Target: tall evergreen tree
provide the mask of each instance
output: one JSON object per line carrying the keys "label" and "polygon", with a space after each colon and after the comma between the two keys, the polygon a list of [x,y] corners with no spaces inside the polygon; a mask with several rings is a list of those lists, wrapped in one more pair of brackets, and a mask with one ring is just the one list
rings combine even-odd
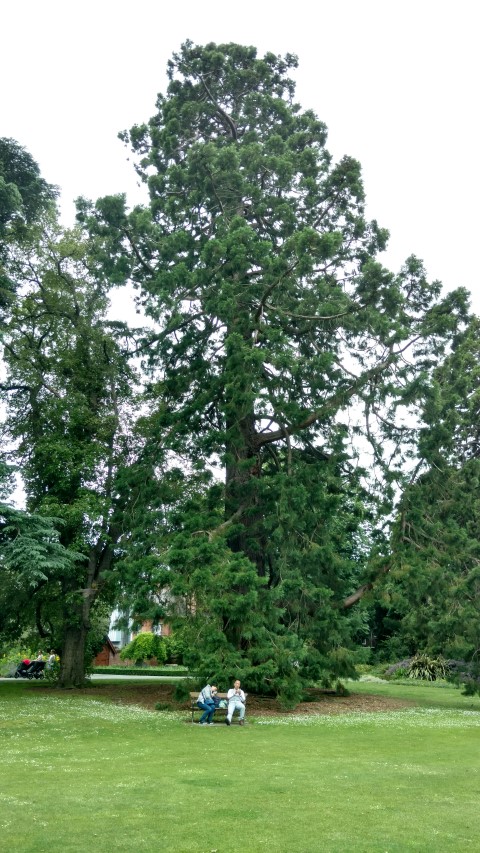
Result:
{"label": "tall evergreen tree", "polygon": [[452,351],[435,372],[426,394],[418,449],[420,460],[416,475],[404,491],[392,542],[392,569],[384,593],[385,601],[396,613],[400,620],[398,633],[411,651],[426,650],[469,661],[477,659],[480,647],[480,439],[479,427],[480,405],[480,321],[475,317],[463,334],[457,336]]}
{"label": "tall evergreen tree", "polygon": [[0,309],[4,309],[10,304],[15,287],[15,283],[10,268],[12,249],[19,244],[24,244],[46,212],[54,208],[57,193],[56,188],[49,184],[42,178],[39,167],[29,152],[11,138],[0,138]]}
{"label": "tall evergreen tree", "polygon": [[[350,450],[354,431],[366,434],[380,463],[386,434],[393,447],[404,434],[395,417],[396,407],[415,402],[422,379],[440,353],[464,306],[464,293],[455,293],[440,302],[440,283],[428,283],[421,263],[411,257],[397,276],[389,272],[376,259],[387,242],[387,231],[365,218],[365,199],[359,163],[349,156],[334,165],[326,147],[326,126],[294,101],[294,84],[288,74],[298,63],[294,56],[257,55],[256,49],[232,44],[198,47],[187,41],[168,64],[168,93],[158,96],[154,117],[122,135],[137,156],[137,172],[149,189],[150,205],[128,212],[122,197],[79,206],[79,218],[93,235],[105,240],[104,258],[111,265],[128,262],[143,307],[160,326],[144,343],[145,362],[152,374],[150,392],[156,428],[167,432],[170,449],[196,468],[219,464],[225,469],[224,489],[212,488],[217,501],[194,499],[176,519],[178,534],[167,555],[173,590],[188,590],[194,602],[197,665],[229,672],[236,668],[257,686],[294,693],[304,673],[330,678],[348,668],[343,647],[348,645],[349,626],[343,603],[359,581],[358,547],[363,522],[357,469]],[[366,413],[363,429],[354,413]]]}

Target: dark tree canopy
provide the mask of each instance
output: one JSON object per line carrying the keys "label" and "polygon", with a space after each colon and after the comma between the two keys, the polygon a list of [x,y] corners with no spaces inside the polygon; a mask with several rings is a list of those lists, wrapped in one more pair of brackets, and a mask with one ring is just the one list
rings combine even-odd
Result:
{"label": "dark tree canopy", "polygon": [[8,308],[12,301],[17,284],[15,271],[16,259],[11,257],[12,249],[19,245],[25,245],[33,228],[46,213],[53,210],[57,193],[56,188],[48,184],[41,176],[39,166],[28,152],[13,139],[0,138],[0,312]]}
{"label": "dark tree canopy", "polygon": [[3,236],[5,227],[15,219],[20,219],[29,224],[35,222],[43,211],[50,206],[57,196],[57,190],[43,179],[38,165],[26,149],[12,139],[0,138],[0,236]]}

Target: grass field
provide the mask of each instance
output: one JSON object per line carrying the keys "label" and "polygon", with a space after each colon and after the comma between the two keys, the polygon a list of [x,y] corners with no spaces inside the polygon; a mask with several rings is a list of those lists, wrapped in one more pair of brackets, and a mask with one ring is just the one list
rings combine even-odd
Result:
{"label": "grass field", "polygon": [[480,851],[480,700],[463,697],[454,688],[370,683],[352,686],[354,690],[413,700],[419,706],[400,711],[319,716],[258,717],[246,726],[192,727],[185,712],[153,712],[133,706],[119,705],[92,697],[72,696],[40,691],[36,685],[12,682],[0,685],[0,849],[25,853],[123,853],[137,851],[180,853],[261,853],[405,853],[409,851]]}

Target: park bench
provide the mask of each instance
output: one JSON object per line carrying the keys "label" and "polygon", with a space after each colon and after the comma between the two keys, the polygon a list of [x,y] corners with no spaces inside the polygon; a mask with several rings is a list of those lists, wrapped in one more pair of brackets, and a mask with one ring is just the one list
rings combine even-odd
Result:
{"label": "park bench", "polygon": [[[191,718],[192,724],[194,721],[194,715],[197,711],[201,717],[203,710],[198,707],[197,703],[199,692],[190,692],[191,706]],[[224,699],[227,703],[225,707],[215,707],[215,714],[219,713],[224,715],[226,717],[228,709],[228,694],[218,692],[216,697],[220,700]],[[246,699],[248,694],[245,694]]]}

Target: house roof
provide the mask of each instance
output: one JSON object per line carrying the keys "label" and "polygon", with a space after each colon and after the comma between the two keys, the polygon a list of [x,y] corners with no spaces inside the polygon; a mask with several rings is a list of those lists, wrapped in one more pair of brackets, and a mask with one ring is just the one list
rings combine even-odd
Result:
{"label": "house roof", "polygon": [[104,646],[108,648],[108,649],[112,654],[116,654],[118,650],[111,641],[107,634],[106,636],[105,634],[104,641]]}

